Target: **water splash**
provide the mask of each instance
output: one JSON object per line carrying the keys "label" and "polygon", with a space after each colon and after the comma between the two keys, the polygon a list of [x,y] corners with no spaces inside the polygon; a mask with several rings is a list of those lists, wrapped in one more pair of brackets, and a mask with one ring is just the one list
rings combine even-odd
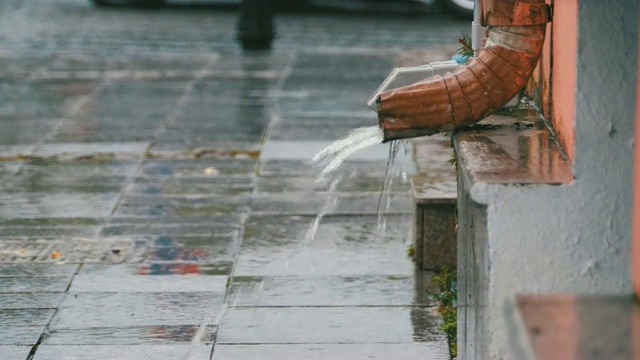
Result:
{"label": "water splash", "polygon": [[366,127],[358,128],[350,132],[348,136],[329,145],[315,155],[312,159],[312,163],[320,165],[324,164],[324,167],[319,176],[321,179],[338,169],[347,158],[356,152],[383,142],[384,139],[382,130],[376,126]]}

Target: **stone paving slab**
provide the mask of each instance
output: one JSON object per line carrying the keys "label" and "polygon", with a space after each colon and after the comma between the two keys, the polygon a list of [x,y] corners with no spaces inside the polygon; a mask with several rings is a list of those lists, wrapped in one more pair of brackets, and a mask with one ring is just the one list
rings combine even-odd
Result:
{"label": "stone paving slab", "polygon": [[1,196],[4,201],[0,208],[0,217],[7,218],[21,218],[25,219],[38,218],[70,218],[89,217],[98,219],[107,217],[116,203],[119,193],[111,193],[91,195],[85,194],[69,194],[61,193],[59,194],[46,194],[41,196],[24,194],[7,196]]}
{"label": "stone paving slab", "polygon": [[409,360],[442,360],[449,359],[449,351],[447,345],[440,342],[433,343],[407,344],[377,344],[373,343],[365,344],[291,344],[285,345],[271,344],[249,345],[216,345],[213,360],[251,360],[255,359],[268,360],[313,360],[317,359],[332,360],[394,360],[398,359]]}
{"label": "stone paving slab", "polygon": [[[192,196],[196,195],[209,196],[238,195],[252,193],[254,186],[254,180],[250,177],[214,177],[208,178],[190,178],[153,180],[141,179],[136,180],[127,190],[127,194],[139,195],[176,196],[185,195]],[[216,170],[210,169],[209,173]]]}
{"label": "stone paving slab", "polygon": [[[154,276],[142,271],[139,266],[125,265],[114,266],[104,265],[85,265],[75,277],[72,285],[69,290],[70,293],[152,293],[175,292],[215,292],[224,294],[228,278],[224,276],[180,275]],[[118,278],[118,282],[113,282],[114,278]]]}
{"label": "stone paving slab", "polygon": [[[266,276],[297,275],[302,276],[335,275],[351,276],[360,275],[408,275],[413,273],[413,265],[407,256],[405,241],[409,235],[409,227],[403,227],[404,220],[398,216],[389,218],[389,232],[382,235],[376,231],[378,217],[326,217],[320,223],[314,239],[308,237],[309,226],[316,217],[286,216],[261,216],[249,219],[245,233],[245,239],[240,250],[234,274],[238,276]],[[393,227],[394,221],[398,227]]]}
{"label": "stone paving slab", "polygon": [[47,325],[54,313],[56,309],[6,309],[4,310],[0,310],[0,323],[9,328],[19,326],[42,326]]}
{"label": "stone paving slab", "polygon": [[180,218],[198,218],[205,219],[217,216],[235,215],[248,212],[249,199],[241,197],[188,197],[174,198],[151,196],[141,196],[131,195],[125,197],[114,213],[114,218],[123,218],[127,219],[138,218],[169,218],[173,217]]}
{"label": "stone paving slab", "polygon": [[[309,158],[302,157],[298,159],[262,159],[258,173],[260,176],[269,177],[296,177],[317,178],[322,170],[322,167],[310,164]],[[334,174],[347,177],[353,174],[368,174],[369,176],[381,178],[385,176],[387,160],[385,156],[384,160],[370,161],[347,160],[342,165]],[[298,155],[289,155],[289,157],[294,157]]]}
{"label": "stone paving slab", "polygon": [[68,226],[52,226],[40,225],[26,226],[3,224],[0,220],[0,233],[4,237],[9,237],[22,236],[26,234],[34,237],[45,238],[51,238],[68,236],[71,237],[89,237],[94,235],[100,231],[102,225],[94,225],[76,226],[72,225]]}
{"label": "stone paving slab", "polygon": [[432,308],[372,307],[353,307],[321,308],[308,307],[306,308],[232,308],[222,323],[218,333],[217,344],[276,344],[341,343],[414,343],[437,342],[445,336],[437,327],[440,323],[439,316]]}
{"label": "stone paving slab", "polygon": [[[0,310],[11,309],[55,309],[64,296],[63,292],[56,293],[46,292],[29,292],[25,293],[9,292],[5,294],[0,293]],[[5,288],[3,284],[0,291],[5,290]],[[32,279],[21,279],[24,281],[29,281]],[[0,284],[2,284],[2,280],[0,280]],[[43,291],[39,289],[36,291]]]}
{"label": "stone paving slab", "polygon": [[67,277],[55,276],[39,276],[35,277],[0,277],[0,293],[32,293],[41,292],[45,293],[56,292],[64,293],[71,282],[71,276]]}
{"label": "stone paving slab", "polygon": [[35,345],[39,340],[42,334],[45,329],[45,325],[37,326],[25,326],[21,324],[10,326],[7,321],[7,326],[3,325],[0,329],[0,346],[7,346],[11,345],[15,346],[26,345]]}
{"label": "stone paving slab", "polygon": [[31,346],[0,346],[0,360],[22,360],[26,359],[31,350]]}
{"label": "stone paving slab", "polygon": [[389,275],[343,276],[327,276],[237,277],[232,278],[231,301],[234,307],[263,307],[276,306],[280,307],[321,306],[434,306],[435,302],[428,296],[436,290],[430,284],[426,284],[426,275],[419,274],[415,276],[404,275],[400,276]]}
{"label": "stone paving slab", "polygon": [[135,221],[126,219],[119,223],[113,223],[107,226],[102,229],[101,236],[147,235],[167,236],[178,235],[186,235],[228,234],[239,229],[243,221],[242,216],[226,216],[217,218],[210,219],[205,225],[201,221],[177,223],[169,223],[157,221],[141,219]]}
{"label": "stone paving slab", "polygon": [[[157,145],[170,144],[183,144],[196,145],[202,147],[215,147],[220,143],[236,142],[241,143],[258,143],[262,140],[263,130],[253,131],[242,129],[234,129],[230,128],[224,129],[218,129],[214,127],[200,127],[185,125],[189,127],[181,128],[168,128],[158,135],[156,142]],[[233,146],[227,145],[227,148],[233,150]]]}
{"label": "stone paving slab", "polygon": [[158,178],[165,178],[169,177],[182,178],[190,177],[204,179],[210,179],[217,176],[242,175],[249,175],[255,172],[257,160],[249,158],[221,157],[213,159],[191,159],[169,160],[146,160],[142,166],[139,176]]}
{"label": "stone paving slab", "polygon": [[[300,160],[307,161],[313,158],[315,154],[331,143],[331,141],[295,141],[274,140],[266,142],[261,154],[261,160]],[[354,154],[350,157],[350,161],[387,161],[389,152],[388,144],[380,144],[363,150]],[[400,157],[397,162],[412,162],[409,157]]]}
{"label": "stone paving slab", "polygon": [[[291,193],[272,194],[264,193],[254,195],[251,207],[252,212],[256,214],[279,214],[302,215],[315,215],[327,208],[327,204],[332,204],[327,210],[327,214],[338,215],[377,215],[380,198],[380,192],[360,193]],[[391,193],[391,204],[388,209],[383,205],[380,212],[391,214],[411,213],[410,198],[409,193]]]}
{"label": "stone paving slab", "polygon": [[37,142],[50,132],[51,132],[59,120],[55,119],[24,120],[16,121],[0,121],[0,144],[7,145],[32,144]]}
{"label": "stone paving slab", "polygon": [[125,261],[134,261],[140,257],[144,244],[133,242],[127,239],[101,239],[97,241],[91,238],[65,238],[58,239],[14,240],[0,240],[0,261],[9,262],[30,262],[95,263],[101,262],[110,263],[119,263]]}
{"label": "stone paving slab", "polygon": [[102,154],[117,156],[131,157],[134,158],[142,156],[148,146],[148,142],[128,142],[130,143],[120,142],[108,143],[48,143],[37,149],[34,153],[35,156],[45,157],[64,156],[78,157],[89,156],[98,156]]}
{"label": "stone paving slab", "polygon": [[51,329],[110,327],[129,327],[179,325],[199,325],[208,320],[211,324],[215,323],[217,315],[209,319],[211,312],[221,310],[224,294],[217,292],[172,292],[150,293],[121,292],[119,293],[78,293],[68,294],[61,304],[50,326]]}
{"label": "stone paving slab", "polygon": [[[328,191],[333,183],[335,193],[373,193],[382,191],[384,181],[382,176],[378,177],[372,176],[360,170],[354,169],[350,172],[340,172],[340,181],[336,181],[331,179],[322,179],[305,176],[285,176],[281,175],[261,176],[256,179],[256,192],[261,193],[278,193],[282,192],[305,193],[320,193]],[[388,191],[395,193],[400,192],[408,193],[411,188],[409,178],[394,179]]]}
{"label": "stone paving slab", "polygon": [[56,345],[44,345],[39,348],[34,360],[121,360],[125,359],[148,360],[171,360],[180,359],[190,354],[189,359],[196,360],[209,360],[212,349],[212,345],[201,345],[194,348],[188,353],[190,344],[179,344],[177,345],[124,345],[120,346],[104,345],[82,345],[78,346]]}
{"label": "stone paving slab", "polygon": [[176,158],[193,157],[197,158],[208,157],[231,156],[239,154],[245,157],[254,157],[260,152],[261,146],[261,138],[254,141],[242,140],[213,140],[206,138],[193,139],[186,137],[169,139],[165,142],[159,141],[154,143],[148,153],[149,157],[162,158]]}
{"label": "stone paving slab", "polygon": [[154,326],[101,327],[81,328],[71,328],[55,329],[50,331],[45,339],[44,344],[49,345],[109,345],[113,346],[142,345],[154,345],[183,344],[191,342],[196,337],[201,335],[200,339],[202,344],[213,344],[215,340],[216,330],[216,326],[206,326],[203,332],[200,325],[158,325]]}
{"label": "stone paving slab", "polygon": [[39,276],[61,276],[70,278],[78,270],[78,265],[66,264],[42,264],[0,263],[0,279],[3,277],[19,277],[26,276],[30,277]]}

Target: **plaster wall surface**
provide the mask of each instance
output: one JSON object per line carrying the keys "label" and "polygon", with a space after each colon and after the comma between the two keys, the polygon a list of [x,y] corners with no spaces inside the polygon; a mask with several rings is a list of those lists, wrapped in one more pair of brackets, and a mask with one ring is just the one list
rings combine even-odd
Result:
{"label": "plaster wall surface", "polygon": [[521,293],[628,294],[631,290],[630,252],[633,175],[633,148],[636,94],[638,30],[638,3],[634,0],[614,0],[608,1],[582,0],[578,8],[580,29],[577,50],[576,140],[574,170],[575,181],[564,185],[526,185],[468,184],[469,197],[479,204],[487,206],[488,264],[480,264],[488,269],[487,290],[487,305],[476,318],[487,322],[488,358],[501,359],[513,357],[516,329],[510,321],[515,310],[514,295]]}

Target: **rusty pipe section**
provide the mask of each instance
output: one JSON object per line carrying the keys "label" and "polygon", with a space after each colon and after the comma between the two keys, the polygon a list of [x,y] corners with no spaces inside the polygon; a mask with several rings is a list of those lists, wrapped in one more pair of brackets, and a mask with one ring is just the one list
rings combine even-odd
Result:
{"label": "rusty pipe section", "polygon": [[384,133],[384,141],[427,135],[450,130],[475,123],[503,107],[525,86],[538,62],[543,46],[547,23],[550,19],[548,8],[543,0],[482,0],[482,26],[489,26],[485,47],[480,49],[475,57],[452,73],[434,76],[418,83],[381,93],[378,99],[378,112],[379,124]]}

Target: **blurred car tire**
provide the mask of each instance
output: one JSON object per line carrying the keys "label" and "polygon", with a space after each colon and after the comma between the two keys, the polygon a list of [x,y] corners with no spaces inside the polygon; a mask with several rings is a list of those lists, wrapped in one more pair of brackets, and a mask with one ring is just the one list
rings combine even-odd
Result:
{"label": "blurred car tire", "polygon": [[144,8],[154,8],[164,6],[167,0],[91,0],[92,3],[97,6],[107,7],[118,6],[130,6]]}
{"label": "blurred car tire", "polygon": [[459,18],[468,20],[473,19],[474,5],[474,0],[438,0],[438,2],[442,8],[449,13]]}

